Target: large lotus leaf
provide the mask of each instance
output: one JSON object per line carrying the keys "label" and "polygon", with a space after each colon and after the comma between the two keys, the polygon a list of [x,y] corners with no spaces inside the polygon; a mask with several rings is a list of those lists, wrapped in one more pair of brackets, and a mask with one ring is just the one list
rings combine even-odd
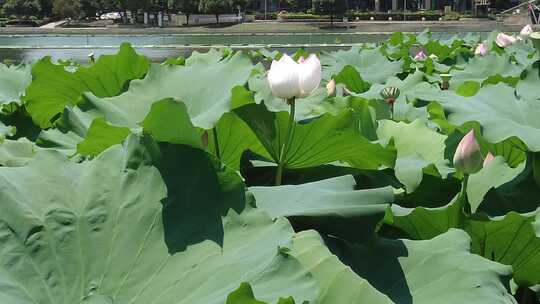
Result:
{"label": "large lotus leaf", "polygon": [[280,296],[293,296],[298,302],[315,300],[317,290],[312,280],[293,257],[279,253],[278,246],[288,246],[294,233],[285,219],[273,221],[263,212],[235,202],[241,208],[231,209],[230,204],[243,195],[242,183],[231,175],[216,171],[206,153],[186,146],[171,146],[158,151],[165,166],[157,160],[159,169],[141,162],[145,150],[129,140],[125,149],[118,145],[107,150],[92,161],[76,163],[53,151],[40,153],[24,167],[0,167],[1,190],[0,195],[0,284],[0,298],[7,303],[93,303],[180,303],[223,304],[230,293],[245,281],[251,285],[257,298],[274,304]]}
{"label": "large lotus leaf", "polygon": [[504,51],[514,57],[517,62],[518,63],[523,66],[528,66],[540,59],[537,51],[531,44],[520,41],[509,46],[504,49]]}
{"label": "large lotus leaf", "polygon": [[144,79],[131,82],[129,90],[121,95],[110,98],[99,98],[91,94],[86,94],[86,100],[90,106],[101,113],[111,123],[131,127],[135,126],[145,118],[154,102],[168,98],[183,102],[194,125],[206,129],[212,129],[223,114],[231,110],[231,91],[235,86],[244,85],[247,81],[252,68],[251,60],[240,52],[215,63],[209,64],[203,60],[197,60],[187,66],[176,66],[152,65],[148,74]]}
{"label": "large lotus leaf", "polygon": [[393,215],[390,223],[395,227],[402,229],[412,239],[429,239],[447,231],[451,228],[460,228],[468,232],[472,239],[472,252],[491,260],[504,264],[513,266],[514,274],[514,280],[520,284],[528,286],[540,283],[540,238],[536,236],[532,223],[534,219],[534,213],[522,214],[511,212],[505,216],[489,218],[464,218],[458,204],[452,203],[445,207],[431,209],[420,207],[413,209],[402,208],[395,205],[391,207]]}
{"label": "large lotus leaf", "polygon": [[392,304],[394,303],[386,296],[378,291],[367,281],[354,272],[351,268],[345,265],[334,255],[329,251],[319,233],[313,230],[299,232],[293,239],[293,246],[290,254],[296,257],[305,268],[309,270],[317,281],[320,289],[319,300],[319,304],[334,304],[338,303],[359,304],[369,303],[372,304]]}
{"label": "large lotus leaf", "polygon": [[474,96],[466,97],[458,95],[450,91],[445,91],[438,94],[422,93],[422,99],[440,102],[446,110],[450,112],[448,119],[449,122],[455,125],[461,125],[467,122],[475,121],[481,124],[483,131],[483,136],[489,141],[493,143],[497,143],[511,137],[515,136],[522,140],[529,149],[533,151],[540,151],[540,137],[538,134],[540,127],[540,121],[538,117],[540,114],[540,103],[530,100],[517,98],[513,88],[505,84],[498,84],[484,87]]}
{"label": "large lotus leaf", "polygon": [[[234,291],[228,295],[226,304],[268,304],[268,303],[257,300],[250,285],[247,283],[242,283],[239,288]],[[291,297],[286,298],[280,298],[276,304],[295,304],[295,300]]]}
{"label": "large lotus leaf", "polygon": [[30,141],[25,138],[21,138],[17,140],[7,140],[3,141],[0,145],[0,166],[10,167],[23,166],[34,157],[38,150],[34,143]]}
{"label": "large lotus leaf", "polygon": [[[358,168],[369,169],[375,169],[382,165],[389,166],[393,164],[394,156],[393,151],[384,148],[378,144],[372,143],[361,134],[358,127],[360,123],[356,113],[353,109],[349,109],[336,116],[326,114],[311,121],[302,123],[296,122],[294,126],[293,138],[289,149],[283,157],[285,168],[291,169],[312,167],[338,161],[345,161]],[[288,126],[289,114],[285,112],[274,113],[267,110],[263,105],[249,104],[235,110],[239,117],[243,119],[256,135],[265,149],[267,154],[271,156],[272,160],[277,163],[280,158],[280,152],[287,136],[286,131]]]}
{"label": "large lotus leaf", "polygon": [[424,122],[420,120],[416,120],[409,124],[402,122],[397,123],[389,120],[383,120],[379,122],[377,133],[380,140],[384,145],[388,145],[392,141],[394,147],[397,151],[397,157],[395,165],[395,174],[399,181],[404,184],[408,193],[413,192],[420,183],[423,176],[423,169],[432,164],[436,167],[440,175],[444,178],[454,170],[449,167],[449,162],[445,157],[446,142],[447,137],[427,127]]}
{"label": "large lotus leaf", "polygon": [[68,71],[64,65],[53,64],[50,57],[46,57],[37,62],[32,69],[33,81],[26,91],[25,101],[27,105],[27,109],[35,122],[43,128],[51,126],[54,118],[64,110],[65,106],[77,104],[83,92],[90,92],[96,96],[101,97],[115,96],[125,91],[130,80],[142,78],[148,70],[149,62],[146,57],[139,55],[127,44],[122,44],[118,54],[101,56],[96,63],[88,67],[79,66],[73,71]]}
{"label": "large lotus leaf", "polygon": [[[469,203],[471,207],[471,211],[474,213],[482,202],[485,196],[491,188],[497,188],[515,179],[525,168],[525,163],[520,164],[518,167],[514,168],[509,167],[502,157],[496,157],[491,163],[483,168],[478,172],[471,175],[468,181],[467,194]],[[487,201],[488,205],[489,201]]]}
{"label": "large lotus leaf", "polygon": [[86,156],[95,156],[106,150],[107,148],[120,143],[128,136],[130,132],[128,128],[114,126],[109,124],[102,118],[98,118],[93,121],[88,130],[86,138],[77,144],[77,152]]}
{"label": "large lotus leaf", "polygon": [[215,136],[217,133],[217,145],[219,149],[219,157],[222,162],[233,169],[238,170],[240,166],[240,160],[244,151],[251,150],[263,154],[263,156],[269,157],[256,136],[243,120],[238,117],[235,113],[225,113],[215,126],[215,131],[208,131],[208,151],[217,156]]}
{"label": "large lotus leaf", "polygon": [[31,65],[7,66],[0,63],[0,105],[8,104],[13,102],[21,105],[21,97],[24,96],[26,88],[29,86],[32,81],[31,69],[32,69]]}
{"label": "large lotus leaf", "polygon": [[8,137],[14,136],[16,132],[16,127],[11,126],[7,126],[3,123],[0,120],[0,143],[2,142]]}
{"label": "large lotus leaf", "polygon": [[403,64],[402,60],[396,61],[392,61],[382,54],[379,48],[371,49],[361,49],[356,46],[347,51],[341,50],[330,53],[325,53],[321,58],[321,62],[323,66],[323,78],[328,80],[342,71],[344,67],[349,65],[355,67],[359,73],[362,79],[371,83],[384,83],[389,77],[394,76],[401,72]]}
{"label": "large lotus leaf", "polygon": [[465,231],[453,229],[430,240],[419,241],[405,240],[392,240],[380,239],[376,244],[352,244],[337,240],[330,246],[335,254],[347,265],[351,267],[355,272],[396,303],[415,304],[478,303],[492,304],[497,303],[516,303],[512,296],[507,292],[508,277],[512,272],[511,268],[470,253],[470,238]]}
{"label": "large lotus leaf", "polygon": [[527,69],[525,73],[525,77],[519,81],[516,87],[517,94],[522,98],[530,100],[540,100],[540,90],[539,86],[540,80],[540,61]]}
{"label": "large lotus leaf", "polygon": [[492,53],[485,56],[477,56],[473,58],[465,65],[463,70],[454,69],[449,73],[453,76],[450,82],[451,87],[456,87],[467,81],[474,81],[480,83],[489,82],[491,77],[514,78],[518,78],[526,66],[521,65],[511,62],[510,56],[505,53],[499,55]]}
{"label": "large lotus leaf", "polygon": [[315,228],[326,233],[353,239],[361,237],[372,237],[376,226],[383,217],[388,204],[394,201],[393,187],[363,190],[355,190],[356,183],[352,175],[338,177],[299,185],[289,185],[270,187],[250,187],[249,191],[254,195],[258,208],[265,210],[272,218],[278,218],[284,216],[291,218],[292,222],[303,227]]}

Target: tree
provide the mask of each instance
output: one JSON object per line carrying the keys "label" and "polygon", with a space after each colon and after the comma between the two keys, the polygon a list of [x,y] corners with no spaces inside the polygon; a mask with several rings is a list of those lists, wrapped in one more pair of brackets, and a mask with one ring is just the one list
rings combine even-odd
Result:
{"label": "tree", "polygon": [[333,28],[334,18],[336,15],[341,16],[345,13],[346,9],[346,0],[313,0],[313,7],[316,12],[330,14],[331,25]]}
{"label": "tree", "polygon": [[189,18],[191,14],[196,13],[198,12],[199,4],[200,3],[196,0],[169,0],[168,4],[168,8],[173,10],[177,10],[181,12],[186,15],[187,23],[188,25],[189,23]]}
{"label": "tree", "polygon": [[201,0],[199,4],[199,10],[202,12],[210,14],[214,14],[216,18],[216,21],[219,25],[219,14],[227,12],[230,8],[230,3],[226,0]]}
{"label": "tree", "polygon": [[40,14],[41,9],[41,5],[39,0],[7,0],[3,6],[4,13],[7,15],[28,16],[36,16]]}
{"label": "tree", "polygon": [[82,6],[80,1],[78,0],[54,0],[53,3],[53,13],[56,15],[63,17],[68,17],[74,19],[79,19],[81,14],[81,8]]}

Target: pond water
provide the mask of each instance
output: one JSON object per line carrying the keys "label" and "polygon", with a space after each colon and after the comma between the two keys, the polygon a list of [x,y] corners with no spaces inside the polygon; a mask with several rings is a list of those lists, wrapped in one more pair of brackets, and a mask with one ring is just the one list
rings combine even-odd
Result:
{"label": "pond water", "polygon": [[[344,33],[274,33],[240,34],[186,34],[132,35],[32,35],[0,35],[0,60],[30,61],[35,60],[47,55],[57,58],[71,59],[78,61],[86,61],[89,53],[98,55],[115,53],[118,46],[123,42],[129,42],[141,53],[147,56],[154,61],[160,61],[165,58],[176,57],[180,55],[187,55],[193,51],[204,51],[212,47],[229,46],[235,49],[258,49],[263,48],[290,52],[302,47],[311,50],[330,50],[348,48],[353,44],[378,42],[386,39],[391,35],[386,33],[367,33],[348,32]],[[439,39],[447,39],[456,35],[456,33],[444,33],[438,32],[432,34]],[[481,35],[487,35],[487,33],[473,33]]]}

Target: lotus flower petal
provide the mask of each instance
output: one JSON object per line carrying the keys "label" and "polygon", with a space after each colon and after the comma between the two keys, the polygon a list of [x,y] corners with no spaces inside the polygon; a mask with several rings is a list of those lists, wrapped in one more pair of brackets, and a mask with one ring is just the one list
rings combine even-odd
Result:
{"label": "lotus flower petal", "polygon": [[489,152],[484,160],[483,165],[483,167],[486,167],[490,165],[491,163],[495,158],[495,156],[490,152]]}
{"label": "lotus flower petal", "polygon": [[419,61],[426,60],[428,57],[426,53],[422,50],[420,51],[415,55],[414,60]]}
{"label": "lotus flower petal", "polygon": [[336,85],[335,81],[336,80],[332,79],[327,83],[326,87],[327,91],[327,95],[330,96],[334,94],[335,93]]}
{"label": "lotus flower petal", "polygon": [[279,98],[288,99],[292,98],[300,94],[298,64],[285,53],[278,62],[274,60],[268,73],[268,81],[273,95]]}
{"label": "lotus flower petal", "polygon": [[498,46],[502,48],[509,46],[513,44],[517,41],[517,38],[514,37],[503,33],[499,33],[497,36],[495,41]]}
{"label": "lotus flower petal", "polygon": [[475,50],[475,55],[482,56],[484,56],[488,54],[489,50],[487,44],[483,42],[483,43],[478,44],[478,45]]}
{"label": "lotus flower petal", "polygon": [[309,96],[315,89],[319,87],[321,81],[322,73],[322,69],[321,64],[318,58],[315,54],[311,54],[305,61],[302,57],[299,62],[298,67],[299,80],[300,94],[296,97],[301,97],[301,98]]}
{"label": "lotus flower petal", "polygon": [[529,37],[533,32],[534,32],[532,27],[529,23],[528,25],[525,25],[520,32],[520,37],[525,38]]}

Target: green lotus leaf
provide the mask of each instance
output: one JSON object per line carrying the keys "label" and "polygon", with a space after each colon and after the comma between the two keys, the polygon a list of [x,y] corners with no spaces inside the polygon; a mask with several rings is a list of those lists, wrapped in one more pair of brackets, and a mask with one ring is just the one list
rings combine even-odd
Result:
{"label": "green lotus leaf", "polygon": [[361,304],[365,303],[378,304],[395,304],[388,297],[377,290],[365,279],[356,274],[350,267],[342,263],[326,246],[324,241],[318,232],[311,230],[307,230],[296,234],[293,239],[293,246],[290,254],[297,258],[305,268],[309,270],[317,281],[320,291],[318,299],[320,304],[331,304],[340,303]]}
{"label": "green lotus leaf", "polygon": [[315,300],[317,289],[311,277],[294,257],[281,254],[277,248],[290,245],[294,233],[286,219],[273,221],[263,212],[242,203],[243,184],[235,174],[217,170],[206,153],[186,146],[166,145],[151,153],[130,136],[124,148],[118,145],[110,148],[91,161],[77,163],[52,150],[40,153],[24,167],[0,167],[0,178],[3,189],[0,193],[0,238],[2,242],[0,249],[0,298],[7,303],[104,303],[182,303],[221,304],[243,282],[250,283],[257,298],[274,304],[280,296],[291,296],[300,303]]}
{"label": "green lotus leaf", "polygon": [[498,84],[484,87],[475,95],[468,97],[460,96],[450,91],[445,91],[438,94],[421,94],[423,99],[440,102],[446,110],[450,112],[448,119],[449,122],[455,125],[461,125],[467,122],[475,121],[481,124],[483,132],[483,136],[489,141],[493,143],[497,143],[514,136],[522,140],[529,150],[534,151],[540,151],[540,137],[536,134],[540,128],[540,121],[536,118],[540,113],[540,104],[535,101],[525,99],[521,99],[515,96],[515,90],[511,87],[505,84]]}
{"label": "green lotus leaf", "polygon": [[402,122],[397,123],[389,120],[383,120],[379,122],[377,134],[382,144],[387,146],[391,141],[397,152],[397,157],[394,169],[397,179],[405,185],[407,192],[413,192],[422,181],[423,171],[431,164],[435,165],[436,169],[442,178],[446,178],[446,176],[454,171],[449,165],[449,161],[445,157],[446,142],[447,137],[429,128],[420,120],[416,120],[409,124]]}
{"label": "green lotus leaf", "polygon": [[[241,157],[246,150],[250,150],[259,153],[265,157],[269,157],[256,136],[243,120],[238,117],[235,113],[226,113],[221,118],[216,125],[214,130],[208,132],[208,150],[215,155],[219,155],[220,160],[232,169],[239,170]],[[217,154],[215,136],[217,133],[217,145],[219,149],[219,154]]]}
{"label": "green lotus leaf", "polygon": [[485,196],[491,188],[497,188],[515,179],[525,168],[525,163],[520,164],[517,168],[512,168],[508,166],[502,157],[496,157],[491,163],[483,168],[477,173],[470,175],[468,183],[467,192],[468,200],[470,204],[472,212],[475,212],[482,202]]}
{"label": "green lotus leaf", "polygon": [[[252,68],[250,59],[241,53],[237,53],[216,63],[209,63],[205,60],[195,60],[184,66],[151,65],[148,75],[144,79],[132,81],[128,91],[119,96],[108,98],[99,98],[93,94],[84,94],[89,107],[105,116],[106,120],[114,124],[133,127],[143,120],[149,112],[153,103],[168,98],[183,102],[194,126],[209,129],[213,128],[223,114],[231,110],[231,91],[235,86],[244,85],[247,81]],[[219,75],[228,75],[225,78]]]}
{"label": "green lotus leaf", "polygon": [[539,55],[534,47],[530,44],[523,41],[520,41],[509,46],[504,49],[506,53],[512,56],[520,65],[524,66],[528,66],[539,60]]}
{"label": "green lotus leaf", "polygon": [[514,280],[521,285],[528,286],[540,283],[540,238],[536,236],[532,223],[534,219],[535,212],[524,214],[513,212],[501,217],[483,218],[462,218],[462,213],[457,204],[452,203],[447,206],[439,208],[426,208],[420,207],[412,209],[403,208],[396,205],[392,206],[392,219],[388,221],[394,226],[406,232],[408,237],[415,239],[429,239],[445,232],[451,228],[462,228],[472,237],[471,244],[472,252],[491,260],[507,265],[512,265]]}
{"label": "green lotus leaf", "polygon": [[137,54],[129,44],[122,44],[118,54],[101,56],[96,63],[88,67],[77,66],[74,71],[68,71],[66,66],[52,63],[50,57],[46,57],[37,62],[32,68],[33,81],[26,91],[25,101],[27,105],[27,109],[36,124],[43,128],[50,127],[54,119],[69,105],[74,105],[78,103],[83,93],[90,92],[97,97],[108,97],[115,96],[125,91],[131,80],[142,78],[148,70],[149,62],[147,58]]}
{"label": "green lotus leaf", "polygon": [[346,51],[342,50],[330,53],[325,53],[321,58],[321,62],[323,66],[323,78],[327,80],[340,73],[346,65],[356,68],[362,79],[370,83],[384,83],[389,77],[394,76],[401,72],[403,61],[392,61],[382,54],[379,48],[371,49],[361,49],[356,46]]}
{"label": "green lotus leaf", "polygon": [[514,299],[507,291],[506,286],[509,280],[508,276],[513,272],[511,268],[470,253],[470,237],[462,230],[453,229],[432,239],[420,241],[379,239],[376,244],[358,244],[348,243],[338,240],[330,241],[329,245],[332,250],[344,263],[348,265],[360,276],[396,303],[429,304],[464,303],[515,303]]}
{"label": "green lotus leaf", "polygon": [[36,154],[38,149],[34,143],[25,138],[23,138],[16,140],[7,140],[3,141],[0,145],[0,165],[7,167],[13,167],[22,166],[32,159],[33,159]]}
{"label": "green lotus leaf", "polygon": [[0,63],[0,105],[3,105],[11,103],[21,104],[21,99],[24,95],[27,87],[29,86],[32,81],[31,69],[32,69],[31,65],[6,66],[6,65]]}
{"label": "green lotus leaf", "polygon": [[466,81],[474,81],[482,84],[503,81],[511,83],[516,81],[519,77],[521,73],[525,70],[526,66],[521,65],[511,62],[509,55],[505,53],[499,55],[492,53],[485,56],[478,56],[473,58],[466,64],[462,70],[455,69],[450,72],[452,76],[450,83],[451,88],[458,87]]}
{"label": "green lotus leaf", "polygon": [[302,227],[312,227],[329,234],[351,239],[366,238],[373,237],[376,225],[383,217],[388,204],[394,201],[393,188],[389,187],[375,189],[355,190],[356,183],[352,175],[343,176],[299,185],[289,185],[270,187],[250,187],[249,191],[254,195],[257,207],[266,211],[272,218],[287,217]]}
{"label": "green lotus leaf", "polygon": [[438,303],[443,304],[456,302],[461,303],[515,303],[514,299],[508,292],[506,288],[512,271],[511,267],[488,260],[470,252],[470,237],[462,230],[453,229],[430,240],[417,241],[407,240],[392,240],[380,239],[374,244],[350,244],[337,240],[330,246],[343,263],[347,264],[360,276],[396,303],[429,304]]}
{"label": "green lotus leaf", "polygon": [[540,99],[540,95],[538,85],[540,82],[540,62],[528,68],[525,73],[525,77],[519,81],[516,87],[517,94],[523,99],[532,100],[536,100]]}
{"label": "green lotus leaf", "polygon": [[[268,303],[256,300],[251,287],[248,283],[242,283],[239,288],[230,294],[227,298],[226,304],[266,304]],[[285,299],[281,297],[276,304],[295,304],[294,298],[290,297]]]}
{"label": "green lotus leaf", "polygon": [[[295,123],[292,141],[289,151],[283,157],[285,168],[294,169],[318,166],[336,161],[344,161],[357,168],[366,169],[370,168],[375,169],[382,165],[389,166],[393,163],[394,157],[393,151],[388,150],[377,144],[371,142],[359,132],[359,117],[353,109],[349,109],[336,116],[326,114],[309,122]],[[250,104],[234,110],[236,114],[246,122],[256,135],[266,151],[267,155],[271,155],[271,160],[277,163],[280,158],[280,152],[285,139],[289,118],[289,114],[285,112],[274,113],[269,111],[262,105]]]}

